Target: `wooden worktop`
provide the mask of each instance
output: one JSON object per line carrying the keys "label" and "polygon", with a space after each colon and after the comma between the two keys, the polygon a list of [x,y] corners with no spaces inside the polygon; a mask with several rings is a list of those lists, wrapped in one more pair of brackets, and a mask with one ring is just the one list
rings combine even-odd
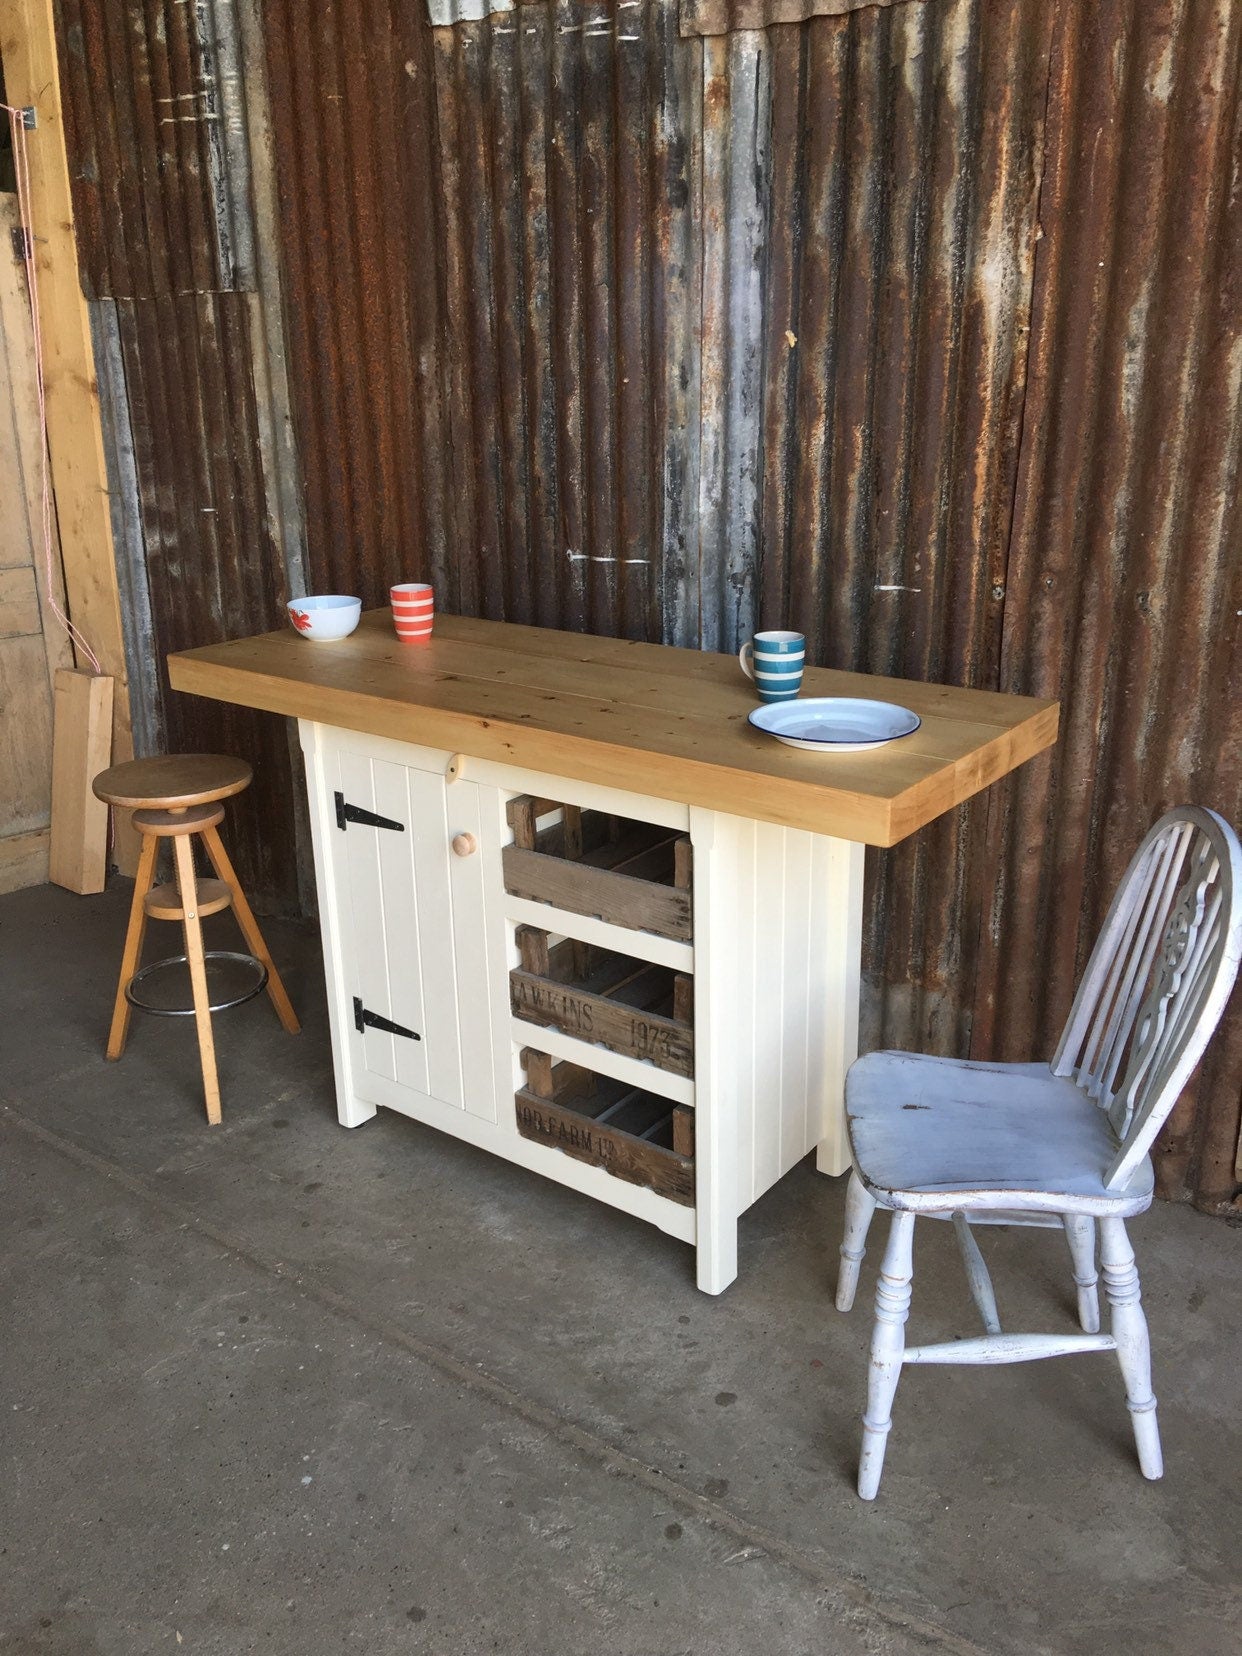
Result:
{"label": "wooden worktop", "polygon": [[865,697],[899,703],[920,714],[921,729],[880,749],[852,754],[815,754],[789,748],[747,725],[758,698],[731,656],[442,615],[426,645],[402,645],[395,637],[387,609],[365,613],[354,636],[340,642],[312,643],[289,629],[169,656],[174,689],[308,720],[882,846],[892,845],[1054,744],[1059,705],[1052,701],[808,667],[802,695]]}

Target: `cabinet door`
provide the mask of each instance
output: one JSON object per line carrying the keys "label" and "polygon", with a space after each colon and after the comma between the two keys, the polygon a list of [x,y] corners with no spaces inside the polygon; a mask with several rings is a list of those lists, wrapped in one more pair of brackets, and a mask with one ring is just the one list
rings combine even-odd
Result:
{"label": "cabinet door", "polygon": [[[346,825],[331,827],[342,952],[341,997],[351,1051],[354,1091],[361,1100],[403,1108],[402,1093],[419,1094],[486,1119],[496,1119],[487,986],[482,949],[483,857],[453,855],[452,836],[479,830],[479,789],[465,780],[452,785],[451,804],[443,775],[374,757],[342,741],[325,767]],[[359,814],[382,820],[358,820]]]}

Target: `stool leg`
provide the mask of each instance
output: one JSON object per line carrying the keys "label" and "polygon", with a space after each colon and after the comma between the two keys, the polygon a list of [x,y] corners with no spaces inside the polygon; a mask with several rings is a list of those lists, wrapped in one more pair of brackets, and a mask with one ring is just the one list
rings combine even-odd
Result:
{"label": "stool leg", "polygon": [[197,907],[197,887],[190,834],[173,837],[178,886],[184,915],[183,920],[186,954],[190,972],[208,1122],[213,1125],[221,1122],[221,1108],[200,920]]}
{"label": "stool leg", "polygon": [[106,1049],[106,1059],[118,1060],[124,1051],[132,1009],[125,992],[138,966],[146,927],[145,899],[153,883],[159,839],[149,835],[143,836],[113,1014]]}
{"label": "stool leg", "polygon": [[208,855],[217,875],[231,889],[233,909],[239,926],[252,954],[263,963],[268,972],[267,991],[282,1026],[289,1033],[299,1033],[301,1026],[289,1000],[281,979],[216,828],[212,826],[201,831]]}

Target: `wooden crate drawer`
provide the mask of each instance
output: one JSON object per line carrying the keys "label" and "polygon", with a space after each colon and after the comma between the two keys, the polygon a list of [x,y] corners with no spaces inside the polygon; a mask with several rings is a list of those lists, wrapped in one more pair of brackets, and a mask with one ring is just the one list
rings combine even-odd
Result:
{"label": "wooden crate drawer", "polygon": [[510,973],[511,1008],[515,1016],[597,1045],[678,1076],[693,1078],[693,980],[686,974],[572,940],[553,942],[548,932],[523,925],[516,933],[521,965]]}
{"label": "wooden crate drawer", "polygon": [[579,1161],[602,1167],[615,1177],[646,1188],[683,1205],[694,1206],[694,1110],[596,1074],[577,1065],[558,1061],[529,1047],[522,1054],[528,1084],[515,1095],[518,1130],[524,1137],[557,1149]]}
{"label": "wooden crate drawer", "polygon": [[692,941],[691,845],[687,836],[676,830],[523,795],[510,801],[507,810],[515,841],[503,851],[505,887],[509,894],[677,941]]}

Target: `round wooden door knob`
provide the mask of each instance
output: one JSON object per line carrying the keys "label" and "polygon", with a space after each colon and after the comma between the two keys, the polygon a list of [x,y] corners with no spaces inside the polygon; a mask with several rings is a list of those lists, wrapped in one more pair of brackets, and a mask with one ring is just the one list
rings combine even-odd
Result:
{"label": "round wooden door knob", "polygon": [[460,857],[466,857],[472,855],[478,848],[477,838],[470,832],[461,832],[454,836],[451,843],[453,852]]}

